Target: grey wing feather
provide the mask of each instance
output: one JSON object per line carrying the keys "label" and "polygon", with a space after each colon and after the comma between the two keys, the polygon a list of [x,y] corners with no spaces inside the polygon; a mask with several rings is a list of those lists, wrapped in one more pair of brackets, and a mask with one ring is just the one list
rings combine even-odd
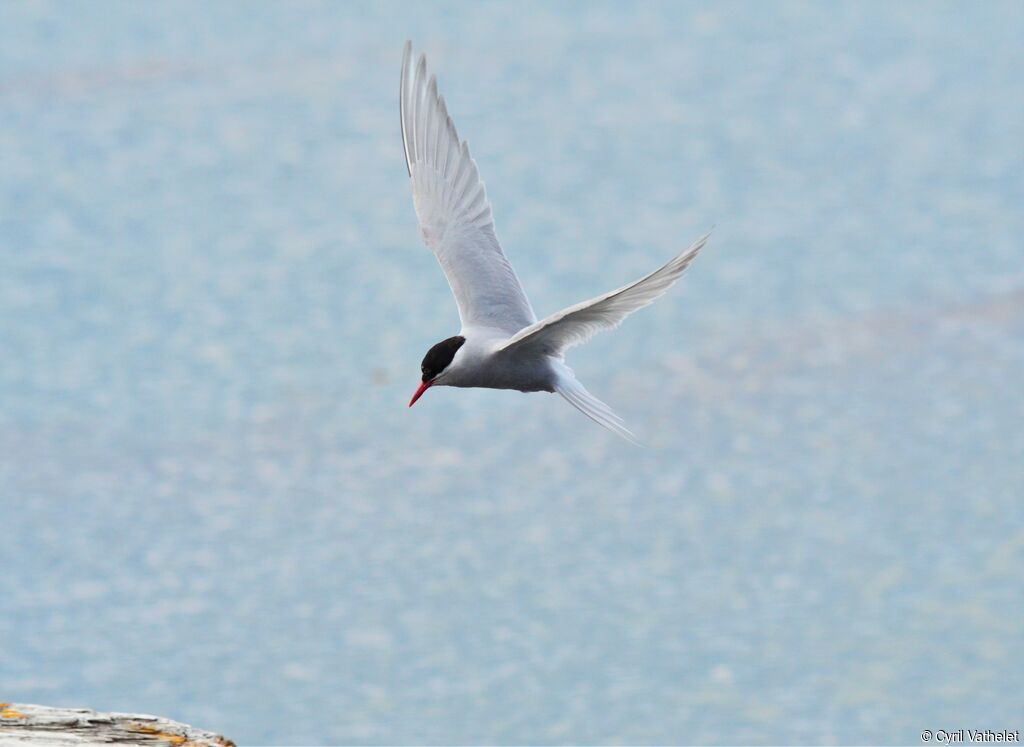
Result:
{"label": "grey wing feather", "polygon": [[624,287],[562,310],[519,331],[501,347],[505,350],[522,346],[537,346],[538,352],[559,357],[568,349],[587,341],[600,331],[618,326],[626,316],[651,303],[665,293],[680,277],[709,238],[707,233],[683,252],[655,271]]}
{"label": "grey wing feather", "polygon": [[400,118],[407,168],[411,180],[414,204],[424,242],[436,256],[456,299],[463,328],[476,326],[496,328],[511,334],[534,322],[536,317],[513,269],[497,241],[490,204],[476,166],[464,141],[460,141],[442,96],[438,95],[436,77],[429,76],[424,55],[414,63],[411,45],[408,41],[404,49],[400,88]]}

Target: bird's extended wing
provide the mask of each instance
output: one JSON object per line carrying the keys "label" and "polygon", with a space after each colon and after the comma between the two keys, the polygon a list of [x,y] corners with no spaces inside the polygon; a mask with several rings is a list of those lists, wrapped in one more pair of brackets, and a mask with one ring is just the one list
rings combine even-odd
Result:
{"label": "bird's extended wing", "polygon": [[517,332],[501,348],[505,350],[522,346],[536,346],[538,352],[560,357],[566,349],[584,343],[600,331],[616,327],[629,314],[651,303],[665,293],[682,274],[707,241],[708,234],[696,241],[685,251],[645,277],[619,289],[560,311]]}
{"label": "bird's extended wing", "polygon": [[400,88],[401,126],[407,165],[412,184],[414,204],[424,241],[436,256],[454,294],[463,328],[477,326],[497,328],[511,334],[533,323],[536,318],[516,275],[498,243],[489,202],[475,163],[464,141],[460,141],[443,99],[437,92],[436,77],[428,75],[424,54],[414,64],[411,43],[407,42],[404,49]]}

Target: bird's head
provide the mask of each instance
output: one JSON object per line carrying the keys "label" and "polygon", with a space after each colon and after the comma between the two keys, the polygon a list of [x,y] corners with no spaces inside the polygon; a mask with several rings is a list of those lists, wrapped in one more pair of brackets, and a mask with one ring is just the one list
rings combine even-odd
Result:
{"label": "bird's head", "polygon": [[421,365],[422,381],[409,403],[410,408],[428,388],[435,384],[444,384],[443,379],[458,351],[465,342],[465,338],[461,336],[453,336],[436,344],[430,348],[424,357]]}

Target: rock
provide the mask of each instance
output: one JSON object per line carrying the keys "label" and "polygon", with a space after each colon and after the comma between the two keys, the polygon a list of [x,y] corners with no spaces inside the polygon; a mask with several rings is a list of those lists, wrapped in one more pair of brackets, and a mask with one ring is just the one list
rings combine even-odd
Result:
{"label": "rock", "polygon": [[104,713],[83,709],[66,709],[32,705],[0,703],[0,746],[9,747],[20,745],[27,747],[82,747],[93,744],[141,745],[152,747],[235,747],[233,742],[219,735],[166,719],[147,715],[116,713]]}

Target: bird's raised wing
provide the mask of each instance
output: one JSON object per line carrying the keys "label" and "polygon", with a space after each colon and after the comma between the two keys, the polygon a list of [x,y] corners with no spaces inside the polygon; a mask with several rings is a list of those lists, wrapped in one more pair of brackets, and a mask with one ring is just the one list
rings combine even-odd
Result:
{"label": "bird's raised wing", "polygon": [[408,170],[411,179],[414,204],[423,239],[436,256],[454,294],[463,328],[477,326],[496,328],[511,334],[533,323],[536,318],[514,271],[504,254],[496,237],[490,204],[475,164],[464,141],[460,141],[443,99],[437,92],[436,77],[428,76],[424,54],[414,64],[411,43],[407,42],[404,49],[400,88],[401,127]]}
{"label": "bird's raised wing", "polygon": [[560,356],[569,348],[584,343],[600,331],[616,327],[629,314],[651,303],[665,293],[678,279],[705,244],[710,233],[696,241],[685,251],[645,277],[619,289],[560,311],[517,332],[502,346],[503,350],[525,346],[536,346],[537,351],[547,355]]}

